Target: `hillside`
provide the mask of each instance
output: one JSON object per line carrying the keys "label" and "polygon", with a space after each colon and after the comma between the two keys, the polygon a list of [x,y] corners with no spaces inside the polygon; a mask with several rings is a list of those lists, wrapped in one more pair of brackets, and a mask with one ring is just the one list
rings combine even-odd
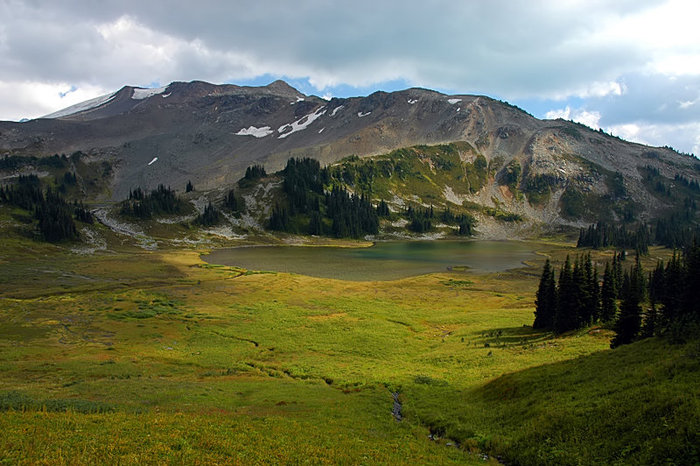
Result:
{"label": "hillside", "polygon": [[[683,203],[687,193],[678,194],[680,180],[696,181],[700,164],[695,159],[665,148],[653,148],[627,142],[571,122],[536,119],[516,107],[482,96],[449,96],[420,88],[390,93],[378,92],[366,97],[326,100],[302,94],[279,80],[265,87],[218,86],[202,82],[173,83],[160,89],[123,88],[117,92],[37,120],[22,123],[0,122],[0,155],[38,157],[82,151],[88,163],[109,165],[103,181],[104,189],[90,199],[102,202],[123,200],[133,188],[154,189],[159,183],[181,190],[190,179],[199,191],[217,196],[240,179],[247,167],[262,163],[270,173],[282,168],[290,157],[314,157],[325,166],[351,156],[361,157],[353,165],[363,164],[367,156],[396,157],[401,154],[392,151],[418,146],[452,144],[448,152],[456,150],[460,160],[441,173],[445,167],[433,163],[434,154],[415,148],[411,154],[427,165],[403,176],[429,177],[436,188],[429,198],[419,196],[422,204],[432,203],[461,205],[466,202],[519,215],[528,223],[522,230],[535,231],[538,224],[581,226],[596,220],[618,221],[628,219],[648,221]],[[5,177],[41,169],[28,163],[21,169],[3,171]],[[468,179],[466,167],[471,164],[485,170],[478,179]],[[405,188],[383,194],[399,197],[404,202],[411,200]],[[481,232],[488,234],[484,223]]]}
{"label": "hillside", "polygon": [[[303,95],[280,81],[259,89],[192,82],[150,90],[129,87],[35,121],[0,124],[0,264],[0,463],[266,463],[477,464],[695,464],[698,460],[698,345],[696,336],[657,329],[654,336],[610,350],[615,322],[595,320],[561,334],[532,327],[538,278],[546,259],[558,268],[581,250],[561,239],[594,222],[608,222],[585,230],[593,245],[634,231],[697,238],[698,160],[672,151],[633,144],[567,121],[540,121],[514,107],[485,97],[450,96],[419,89],[330,101]],[[310,272],[287,272],[278,249],[270,262],[261,262],[263,248],[245,248],[256,260],[249,265],[224,266],[202,257],[222,246],[272,245],[315,245],[284,250],[305,253]],[[343,274],[316,276],[317,267],[341,272],[371,258],[364,251],[384,257],[374,267],[401,269],[395,258],[431,262],[416,251],[446,245],[450,262],[387,278],[369,278],[369,269],[358,266],[359,280]],[[518,245],[512,264],[488,272],[454,258],[480,255],[492,264],[508,244],[473,241],[431,242],[398,241],[394,255],[361,248],[381,239],[538,238]],[[679,290],[685,304],[696,284],[679,272],[658,280],[658,261],[673,261],[673,250],[646,244],[640,262],[666,290]],[[600,273],[617,248],[636,249],[632,242],[584,251]],[[354,260],[330,258],[338,249],[355,255]],[[655,322],[644,301],[644,323]],[[576,309],[562,298],[557,309]]]}
{"label": "hillside", "polygon": [[[659,339],[649,339],[610,351],[610,331],[596,326],[560,336],[530,328],[537,275],[532,269],[481,275],[454,271],[380,282],[352,282],[205,264],[195,250],[180,248],[148,252],[112,241],[108,252],[79,256],[57,246],[10,237],[2,248],[0,350],[0,461],[11,462],[92,464],[97,463],[194,462],[261,464],[276,459],[282,462],[341,462],[461,464],[484,464],[484,454],[517,464],[692,464],[697,461],[698,341],[680,345]],[[572,247],[539,243],[537,250],[560,261]],[[669,253],[655,249],[649,263]],[[593,252],[599,262],[610,253]]]}

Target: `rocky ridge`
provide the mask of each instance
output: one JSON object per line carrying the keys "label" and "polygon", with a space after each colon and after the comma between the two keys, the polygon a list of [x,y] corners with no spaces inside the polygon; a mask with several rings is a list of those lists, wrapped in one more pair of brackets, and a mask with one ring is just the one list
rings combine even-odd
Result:
{"label": "rocky ridge", "polygon": [[[472,164],[481,157],[488,166],[488,177],[483,186],[465,193],[445,184],[440,201],[446,205],[468,202],[490,207],[500,206],[533,224],[585,224],[591,219],[562,215],[561,198],[567,190],[617,201],[624,198],[611,196],[614,175],[621,176],[625,198],[641,207],[640,219],[652,218],[669,205],[645,186],[644,169],[649,166],[671,185],[677,175],[693,181],[700,172],[700,161],[666,148],[654,148],[628,142],[571,122],[560,120],[539,120],[514,106],[483,96],[461,95],[450,96],[420,88],[388,93],[379,91],[366,97],[324,99],[303,94],[280,80],[263,87],[217,85],[196,81],[188,83],[176,82],[156,90],[128,87],[71,111],[22,123],[0,122],[0,155],[28,155],[42,157],[57,153],[83,152],[91,160],[109,162],[113,168],[108,188],[97,199],[101,201],[122,200],[134,186],[150,189],[162,183],[181,190],[189,179],[202,191],[220,192],[235,183],[251,164],[264,164],[269,173],[282,168],[289,157],[313,157],[328,165],[354,154],[362,158],[388,153],[399,148],[460,142],[471,148],[460,152],[461,163]],[[401,202],[410,201],[404,194]]]}

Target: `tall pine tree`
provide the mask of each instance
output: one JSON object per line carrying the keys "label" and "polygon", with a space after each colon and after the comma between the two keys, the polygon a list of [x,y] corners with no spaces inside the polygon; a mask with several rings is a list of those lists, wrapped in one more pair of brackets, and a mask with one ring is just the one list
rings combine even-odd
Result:
{"label": "tall pine tree", "polygon": [[613,267],[608,263],[606,263],[604,271],[603,282],[601,293],[601,309],[600,320],[607,322],[611,321],[615,318],[617,313],[616,292],[616,288]]}
{"label": "tall pine tree", "polygon": [[558,290],[557,295],[557,306],[554,318],[554,329],[556,333],[561,333],[577,328],[577,307],[576,302],[578,298],[569,256],[567,255],[565,262],[560,273]]}
{"label": "tall pine tree", "polygon": [[641,320],[642,311],[640,303],[644,299],[646,282],[638,254],[635,263],[628,275],[625,273],[622,299],[622,303],[620,309],[620,313],[614,327],[614,330],[616,334],[611,343],[611,348],[630,343],[638,337],[641,327]]}
{"label": "tall pine tree", "polygon": [[539,286],[536,297],[536,301],[535,320],[533,324],[533,328],[540,329],[551,329],[554,324],[554,318],[557,307],[557,298],[554,271],[548,258],[545,263]]}

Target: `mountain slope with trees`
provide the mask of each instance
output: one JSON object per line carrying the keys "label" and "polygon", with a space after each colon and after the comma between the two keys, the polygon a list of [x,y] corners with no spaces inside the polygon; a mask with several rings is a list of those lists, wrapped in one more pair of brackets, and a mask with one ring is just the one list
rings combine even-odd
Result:
{"label": "mountain slope with trees", "polygon": [[[196,186],[201,193],[233,186],[254,165],[273,173],[284,168],[289,158],[314,158],[322,167],[345,159],[344,168],[370,170],[367,157],[390,153],[395,162],[406,149],[416,158],[429,164],[438,161],[427,147],[454,147],[450,157],[442,157],[446,164],[431,164],[429,172],[414,173],[414,162],[396,164],[389,169],[408,181],[434,197],[425,204],[474,203],[484,208],[506,211],[533,224],[584,227],[600,221],[608,224],[664,221],[657,229],[668,238],[686,235],[689,227],[675,230],[669,214],[676,220],[687,217],[687,210],[696,206],[700,161],[668,148],[656,148],[630,143],[575,123],[561,120],[539,120],[514,106],[483,96],[449,96],[422,88],[388,93],[380,92],[364,97],[324,100],[314,96],[306,96],[280,81],[261,87],[218,86],[198,81],[172,84],[144,99],[133,99],[136,89],[127,85],[102,105],[81,112],[19,123],[0,122],[0,169],[9,172],[37,172],[42,161],[51,154],[82,151],[91,162],[109,164],[112,170],[105,179],[110,188],[91,194],[98,201],[122,201],[137,186],[146,191],[162,186]],[[389,167],[380,158],[374,160],[384,177]],[[458,177],[460,189],[444,178],[447,173]],[[396,183],[391,184],[391,193],[406,198]],[[467,165],[473,168],[458,174],[457,168]],[[459,163],[448,160],[458,152]]]}

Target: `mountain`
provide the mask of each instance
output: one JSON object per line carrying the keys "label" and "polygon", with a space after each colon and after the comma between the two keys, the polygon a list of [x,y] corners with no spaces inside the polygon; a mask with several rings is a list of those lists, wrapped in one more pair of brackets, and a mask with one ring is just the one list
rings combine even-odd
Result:
{"label": "mountain", "polygon": [[[352,155],[364,158],[388,153],[401,148],[456,143],[459,166],[453,183],[469,178],[468,166],[486,162],[483,182],[455,197],[453,186],[439,186],[442,195],[432,199],[417,198],[418,203],[457,204],[468,202],[512,212],[533,222],[583,225],[599,217],[597,210],[605,206],[608,219],[621,220],[630,209],[637,220],[650,220],[681,204],[681,197],[669,195],[674,188],[692,185],[700,172],[700,161],[667,148],[655,148],[629,142],[566,120],[538,120],[515,106],[483,96],[451,95],[415,88],[391,93],[377,92],[366,97],[323,99],[302,94],[281,80],[259,88],[193,82],[175,82],[160,89],[145,89],[127,86],[116,92],[68,108],[42,118],[21,123],[0,122],[0,155],[46,156],[81,151],[91,160],[110,163],[109,188],[97,197],[103,200],[122,200],[134,187],[153,188],[162,183],[182,190],[189,179],[201,191],[214,190],[234,184],[252,164],[263,164],[269,172],[281,169],[290,157],[312,157],[327,165]],[[430,173],[436,171],[435,165],[418,150],[414,154]],[[416,170],[416,175],[431,178],[427,171]]]}

